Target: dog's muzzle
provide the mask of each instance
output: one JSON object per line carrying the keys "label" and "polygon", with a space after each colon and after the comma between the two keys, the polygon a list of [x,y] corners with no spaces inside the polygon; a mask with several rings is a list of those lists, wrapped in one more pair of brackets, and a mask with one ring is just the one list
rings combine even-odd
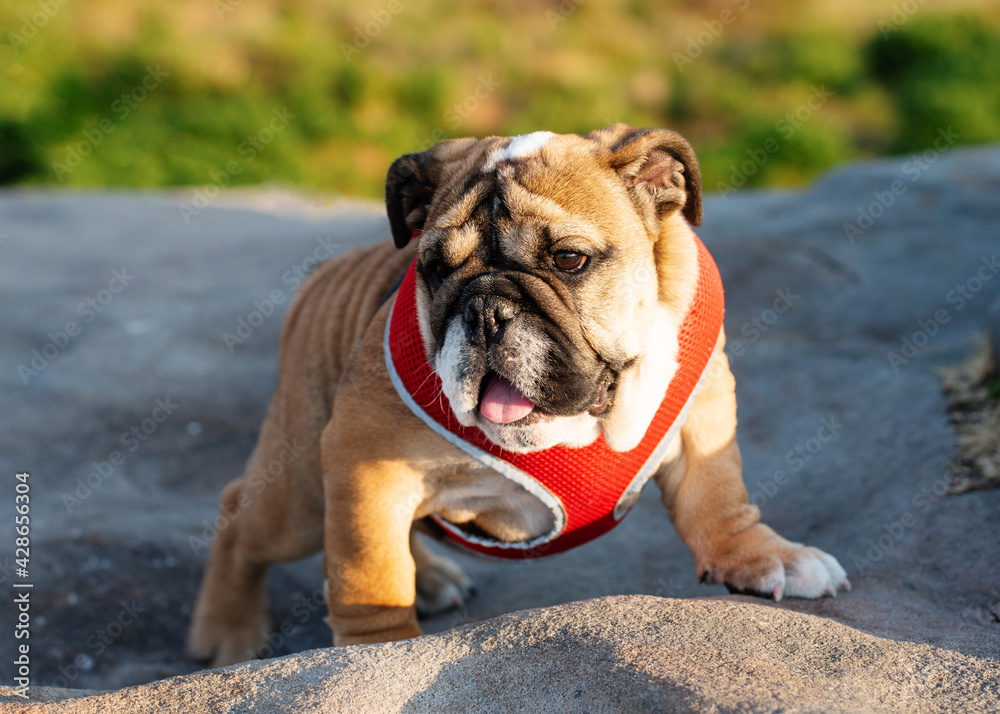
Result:
{"label": "dog's muzzle", "polygon": [[485,350],[503,341],[506,326],[516,317],[519,311],[515,303],[504,296],[493,295],[473,294],[465,303],[462,312],[467,337],[470,343]]}
{"label": "dog's muzzle", "polygon": [[464,331],[466,357],[461,377],[478,396],[478,415],[495,424],[525,426],[539,419],[556,416],[574,416],[588,412],[594,416],[603,414],[609,407],[609,387],[613,388],[613,379],[596,360],[587,361],[583,353],[569,342],[562,343],[555,337],[562,332],[558,323],[530,308],[545,298],[531,292],[514,277],[493,273],[474,278],[464,289],[456,309]]}

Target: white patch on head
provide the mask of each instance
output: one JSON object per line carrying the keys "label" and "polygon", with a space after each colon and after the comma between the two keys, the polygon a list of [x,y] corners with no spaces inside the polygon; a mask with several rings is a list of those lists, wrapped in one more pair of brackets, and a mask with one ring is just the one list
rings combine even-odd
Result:
{"label": "white patch on head", "polygon": [[539,151],[551,138],[555,136],[552,132],[546,131],[538,131],[530,134],[514,137],[501,154],[500,161],[526,157]]}
{"label": "white patch on head", "polygon": [[493,150],[488,157],[485,168],[486,171],[493,171],[499,163],[508,160],[523,158],[538,152],[556,135],[548,131],[538,131],[530,134],[513,137],[505,147]]}
{"label": "white patch on head", "polygon": [[605,440],[610,448],[616,451],[627,451],[636,447],[643,437],[666,394],[668,386],[678,368],[677,361],[679,326],[669,311],[662,305],[656,308],[656,316],[650,331],[650,339],[643,356],[639,363],[621,375],[615,390],[615,402],[609,415],[602,423]]}

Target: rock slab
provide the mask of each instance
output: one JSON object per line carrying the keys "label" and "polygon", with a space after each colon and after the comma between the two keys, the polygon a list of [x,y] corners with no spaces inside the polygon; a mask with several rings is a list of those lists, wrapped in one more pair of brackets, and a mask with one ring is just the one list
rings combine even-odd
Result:
{"label": "rock slab", "polygon": [[922,645],[876,638],[830,620],[751,603],[624,596],[597,599],[498,617],[486,623],[398,643],[319,650],[151,683],[108,693],[88,693],[72,699],[57,699],[68,690],[37,691],[38,703],[22,703],[0,689],[0,702],[10,714],[41,712],[84,714],[113,711],[146,712],[392,712],[650,712],[683,711],[752,712],[981,712],[994,710],[1000,700],[1000,662]]}
{"label": "rock slab", "polygon": [[997,295],[990,308],[988,319],[988,325],[989,337],[993,356],[994,372],[1000,376],[1000,295]]}
{"label": "rock slab", "polygon": [[[948,464],[957,454],[934,369],[967,358],[999,292],[1000,147],[947,151],[915,175],[908,157],[845,166],[799,191],[748,191],[707,198],[700,235],[715,257],[726,286],[728,351],[737,382],[740,442],[749,496],[779,533],[833,553],[847,569],[855,589],[834,598],[736,606],[721,588],[698,585],[690,554],[674,534],[654,488],[648,488],[620,527],[592,544],[536,563],[497,563],[460,556],[481,594],[458,612],[424,622],[425,632],[445,634],[394,646],[308,652],[329,646],[318,557],[274,568],[269,583],[272,659],[210,674],[184,656],[183,638],[212,532],[220,488],[242,470],[276,379],[276,342],[284,311],[302,276],[318,260],[389,234],[378,204],[331,204],[268,192],[226,194],[192,217],[178,212],[191,193],[0,191],[0,489],[0,533],[14,520],[11,474],[31,472],[32,684],[117,692],[100,701],[220,702],[276,701],[285,678],[331,688],[354,662],[354,701],[420,706],[464,692],[467,708],[524,709],[578,691],[590,693],[593,711],[639,681],[636,707],[654,711],[672,698],[707,710],[883,708],[958,710],[996,694],[1000,631],[1000,490],[947,495]],[[6,596],[0,608],[0,684],[13,684],[15,605]],[[13,538],[0,538],[0,589],[15,581]],[[382,679],[380,667],[395,656],[414,670]],[[743,650],[723,647],[728,632],[740,633]],[[622,595],[661,596],[655,599],[574,601]],[[626,641],[646,641],[650,656],[629,651]],[[592,653],[601,666],[567,671]],[[523,608],[556,608],[495,620]],[[316,702],[305,687],[289,701]],[[895,184],[891,207],[877,202]]]}

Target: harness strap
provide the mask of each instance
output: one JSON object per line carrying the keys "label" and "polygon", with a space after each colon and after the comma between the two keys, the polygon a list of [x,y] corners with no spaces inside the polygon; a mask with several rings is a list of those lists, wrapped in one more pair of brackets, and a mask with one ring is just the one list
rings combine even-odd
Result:
{"label": "harness strap", "polygon": [[384,352],[390,376],[403,402],[435,432],[482,463],[522,486],[551,510],[554,524],[550,531],[527,542],[507,543],[472,532],[436,516],[431,516],[451,540],[481,554],[508,559],[532,558],[566,551],[610,531],[633,506],[643,486],[655,472],[683,424],[710,363],[722,327],[724,304],[722,285],[716,265],[704,245],[695,237],[698,254],[699,277],[694,298],[678,335],[677,368],[661,404],[638,447],[626,452],[612,451],[601,436],[590,445],[576,449],[560,446],[525,454],[511,453],[490,442],[478,428],[459,425],[425,352],[416,312],[416,277],[415,260],[404,275],[385,331]]}

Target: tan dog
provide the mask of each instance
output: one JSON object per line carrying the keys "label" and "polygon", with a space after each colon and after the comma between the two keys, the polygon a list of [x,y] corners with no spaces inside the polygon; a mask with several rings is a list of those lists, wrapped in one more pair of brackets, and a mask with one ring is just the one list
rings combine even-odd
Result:
{"label": "tan dog", "polygon": [[[558,444],[583,447],[602,434],[612,450],[629,450],[641,439],[674,371],[678,328],[696,289],[697,253],[691,225],[701,221],[700,175],[692,148],[678,135],[665,130],[636,130],[621,124],[584,136],[539,133],[522,137],[450,140],[395,161],[387,177],[387,210],[395,243],[380,243],[323,264],[303,285],[288,313],[281,342],[279,382],[244,477],[226,486],[221,505],[231,524],[217,534],[194,614],[188,643],[193,654],[222,665],[254,657],[268,634],[264,583],[268,564],[302,558],[323,548],[329,619],[339,645],[418,637],[417,610],[432,612],[460,605],[470,594],[470,581],[454,563],[431,553],[414,531],[431,514],[505,542],[529,541],[552,528],[553,514],[531,492],[475,460],[436,434],[406,407],[390,380],[383,354],[383,337],[393,300],[383,300],[410,262],[417,256],[416,311],[428,355],[458,422],[479,427],[491,441],[511,451],[530,452]],[[737,443],[734,385],[719,333],[710,372],[655,476],[674,527],[693,553],[701,580],[780,599],[782,595],[816,598],[850,586],[839,563],[821,550],[789,542],[759,522],[759,509],[748,503]]]}

